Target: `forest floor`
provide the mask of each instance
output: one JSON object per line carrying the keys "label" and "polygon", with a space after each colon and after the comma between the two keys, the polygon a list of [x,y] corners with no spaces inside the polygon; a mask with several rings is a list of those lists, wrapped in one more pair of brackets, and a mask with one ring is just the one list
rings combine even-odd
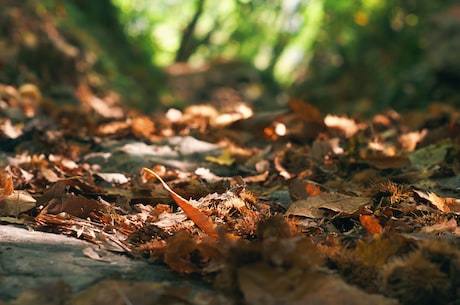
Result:
{"label": "forest floor", "polygon": [[96,96],[88,87],[80,86],[76,92],[81,104],[59,104],[44,98],[36,86],[28,84],[19,87],[0,85],[0,139],[2,171],[0,182],[0,304],[153,304],[457,304],[460,297],[460,153],[460,111],[447,105],[433,104],[429,109],[402,114],[390,110],[366,120],[320,113],[313,105],[292,98],[287,109],[281,112],[253,112],[251,105],[240,101],[223,105],[202,104],[148,115],[114,102],[111,96]]}
{"label": "forest floor", "polygon": [[[443,304],[460,304],[460,110],[446,103],[404,113],[388,110],[368,118],[324,113],[305,101],[293,99],[274,110],[275,93],[261,87],[260,81],[248,67],[223,64],[211,73],[185,73],[172,81],[156,67],[149,72],[137,49],[99,23],[105,18],[89,18],[68,1],[67,11],[58,5],[54,12],[39,2],[2,1],[0,32],[0,305],[7,304],[227,304]],[[128,105],[144,106],[164,104],[178,97],[184,105],[148,114]],[[224,78],[231,75],[254,83],[227,85]],[[172,97],[160,92],[168,84],[173,86]],[[246,97],[259,96],[260,105]]]}

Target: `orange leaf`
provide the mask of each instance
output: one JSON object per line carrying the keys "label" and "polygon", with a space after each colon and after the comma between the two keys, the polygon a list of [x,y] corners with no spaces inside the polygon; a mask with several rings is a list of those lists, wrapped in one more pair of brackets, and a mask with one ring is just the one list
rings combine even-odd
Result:
{"label": "orange leaf", "polygon": [[195,241],[186,233],[182,231],[170,238],[169,238],[165,248],[164,257],[165,263],[174,271],[182,273],[189,273],[213,271],[221,265],[222,255],[215,240],[205,239],[200,242]]}
{"label": "orange leaf", "polygon": [[315,184],[306,182],[308,183],[306,184],[305,189],[305,190],[308,195],[312,197],[314,197],[320,195],[322,192],[319,186]]}
{"label": "orange leaf", "polygon": [[133,119],[131,129],[132,127],[133,134],[139,137],[143,137],[147,138],[154,133],[155,130],[155,126],[153,121],[149,118],[145,116],[143,117],[138,117]]}
{"label": "orange leaf", "polygon": [[311,197],[315,197],[321,195],[325,189],[319,184],[309,180],[291,179],[293,180],[288,181],[288,187],[289,193],[292,199],[297,200],[302,200]]}
{"label": "orange leaf", "polygon": [[13,186],[12,176],[5,172],[1,172],[3,173],[0,173],[0,200],[12,194],[14,189]]}
{"label": "orange leaf", "polygon": [[146,178],[151,178],[152,176],[158,179],[166,190],[168,191],[170,195],[176,203],[194,223],[210,236],[218,239],[219,235],[216,229],[216,225],[211,221],[209,217],[200,210],[191,204],[185,199],[171,189],[162,179],[158,174],[151,170],[147,168],[143,168],[142,173],[148,177]]}
{"label": "orange leaf", "polygon": [[360,215],[360,222],[363,227],[372,235],[381,235],[383,231],[382,227],[379,223],[378,219],[370,215]]}

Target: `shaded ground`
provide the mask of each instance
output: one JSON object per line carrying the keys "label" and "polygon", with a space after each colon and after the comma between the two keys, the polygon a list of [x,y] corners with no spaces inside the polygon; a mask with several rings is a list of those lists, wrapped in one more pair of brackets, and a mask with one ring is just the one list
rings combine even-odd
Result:
{"label": "shaded ground", "polygon": [[[88,89],[80,88],[77,92],[82,105],[43,107],[40,91],[33,84],[19,87],[3,86],[1,91],[4,104],[1,139],[3,159],[1,221],[34,229],[74,236],[97,244],[96,252],[106,250],[119,254],[108,258],[124,262],[106,270],[108,277],[117,281],[108,285],[124,294],[125,279],[118,276],[136,273],[136,277],[127,280],[133,289],[158,295],[158,279],[145,278],[150,274],[130,270],[146,264],[135,260],[166,264],[173,272],[199,275],[217,290],[208,291],[208,298],[219,302],[257,304],[301,303],[314,300],[322,304],[334,304],[345,299],[350,304],[397,304],[396,298],[403,304],[446,304],[458,298],[460,255],[458,236],[459,190],[459,111],[444,105],[433,105],[428,112],[413,112],[403,117],[391,111],[362,122],[343,116],[323,115],[313,106],[297,100],[290,100],[290,109],[279,113],[253,113],[250,106],[243,102],[224,105],[190,105],[183,112],[175,109],[150,117],[96,96]],[[2,262],[5,300],[22,292],[14,283],[28,268],[35,269],[23,284],[29,287],[43,266],[33,251],[51,255],[49,246],[22,247],[22,238],[11,243],[12,233],[2,234]],[[80,284],[70,279],[86,269],[97,270],[100,260],[93,262],[81,256],[81,246],[76,246],[71,265],[83,263],[65,276],[62,288],[72,287],[72,294],[59,295],[72,304],[80,290],[91,283],[90,292],[104,276],[82,277]],[[183,287],[161,267],[167,279],[173,279],[172,290],[161,290],[160,295],[177,294]],[[9,250],[28,257],[24,263],[8,264]],[[42,295],[29,295],[35,305],[55,295],[54,289]],[[99,293],[89,292],[84,298],[99,300]],[[199,298],[179,301],[187,304],[201,304]],[[6,225],[4,232],[17,232],[17,228]],[[61,273],[49,265],[48,270],[59,277]],[[418,282],[427,275],[434,276],[427,282]],[[120,254],[135,259],[131,264]],[[69,254],[62,253],[64,266]],[[330,295],[332,287],[340,291]],[[138,281],[148,279],[146,286]]]}
{"label": "shaded ground", "polygon": [[[105,280],[109,279],[119,283],[148,281],[158,283],[158,297],[165,292],[167,287],[182,287],[198,294],[207,291],[204,284],[199,285],[197,279],[193,280],[187,279],[171,272],[165,266],[149,264],[145,262],[135,261],[125,256],[98,249],[94,244],[66,236],[34,231],[12,226],[1,225],[0,230],[0,270],[1,280],[0,299],[5,300],[17,299],[16,303],[40,302],[32,298],[41,298],[54,297],[58,299],[69,298],[70,291],[76,294],[84,294],[85,290]],[[195,286],[189,286],[193,282]],[[54,295],[46,295],[50,293]]]}

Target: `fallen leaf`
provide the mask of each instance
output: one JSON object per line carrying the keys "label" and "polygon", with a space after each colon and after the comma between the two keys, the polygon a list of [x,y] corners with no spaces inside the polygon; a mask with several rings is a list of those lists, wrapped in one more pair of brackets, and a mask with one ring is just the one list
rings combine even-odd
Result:
{"label": "fallen leaf", "polygon": [[57,215],[61,213],[64,213],[83,219],[89,218],[92,214],[96,215],[100,215],[107,211],[108,207],[100,202],[94,199],[88,199],[80,195],[75,195],[71,194],[63,198],[51,199],[48,203],[43,209],[40,214],[48,214]]}
{"label": "fallen leaf", "polygon": [[383,229],[378,220],[378,219],[370,215],[360,215],[359,217],[361,225],[372,235],[381,235],[383,231]]}
{"label": "fallen leaf", "polygon": [[199,140],[193,137],[189,136],[182,137],[176,136],[168,139],[168,143],[173,146],[176,146],[180,154],[185,155],[190,155],[195,154],[215,152],[221,149],[219,145]]}
{"label": "fallen leaf", "polygon": [[325,119],[324,117],[324,122],[326,126],[330,128],[334,128],[339,130],[344,134],[346,138],[349,138],[353,136],[359,129],[359,127],[357,123],[352,119],[345,117],[341,117],[333,115],[326,115]]}
{"label": "fallen leaf", "polygon": [[209,183],[220,181],[223,179],[228,179],[226,178],[220,177],[211,172],[211,170],[207,168],[201,167],[200,167],[195,170],[195,174]]}
{"label": "fallen leaf", "polygon": [[282,163],[279,156],[276,156],[274,159],[274,163],[275,167],[278,171],[280,176],[284,177],[286,179],[291,179],[292,177],[292,175],[286,170],[282,164]]}
{"label": "fallen leaf", "polygon": [[323,193],[314,197],[309,197],[304,200],[299,200],[292,203],[286,212],[287,215],[302,216],[312,218],[319,218],[323,217],[323,213],[320,209],[327,209],[339,213],[346,213],[351,214],[357,211],[361,206],[372,203],[372,199],[363,197],[356,197],[335,193]]}
{"label": "fallen leaf", "polygon": [[453,148],[452,144],[448,143],[447,144],[435,145],[430,145],[426,147],[416,150],[408,156],[413,167],[417,169],[427,169],[443,161],[445,158],[449,149]]}
{"label": "fallen leaf", "polygon": [[8,138],[13,139],[15,139],[21,136],[23,133],[22,129],[19,128],[13,125],[12,124],[10,120],[5,120],[0,126],[0,134],[2,134]]}
{"label": "fallen leaf", "polygon": [[21,225],[25,225],[25,220],[21,218],[5,216],[6,217],[0,217],[0,223],[5,224],[5,223],[10,224]]}
{"label": "fallen leaf", "polygon": [[289,105],[292,111],[293,112],[299,116],[303,121],[308,122],[323,123],[323,117],[318,108],[312,105],[313,104],[304,103],[303,101],[296,99],[291,98],[289,101]]}
{"label": "fallen leaf", "polygon": [[251,176],[247,176],[243,178],[243,181],[246,183],[254,183],[266,181],[269,175],[269,171],[268,170],[266,171],[256,175]]}
{"label": "fallen leaf", "polygon": [[141,172],[149,178],[154,177],[160,181],[160,182],[177,204],[195,224],[199,227],[210,236],[216,238],[220,237],[216,229],[216,225],[210,220],[210,218],[197,208],[191,204],[185,199],[172,190],[163,180],[160,176],[153,171],[147,168],[143,168]]}
{"label": "fallen leaf", "polygon": [[300,200],[321,195],[326,188],[311,180],[305,180],[293,179],[287,182],[288,186],[289,194],[293,200]]}
{"label": "fallen leaf", "polygon": [[36,206],[36,201],[27,191],[23,190],[14,190],[11,195],[4,197],[0,202],[0,213],[9,216],[17,216],[21,213],[26,212],[30,210]]}
{"label": "fallen leaf", "polygon": [[228,150],[223,150],[221,154],[217,157],[211,156],[206,156],[205,160],[221,165],[228,166],[232,165],[235,161],[235,159],[231,157],[231,156]]}
{"label": "fallen leaf", "polygon": [[12,178],[10,174],[6,172],[1,172],[0,175],[0,200],[12,194],[13,192],[13,183]]}
{"label": "fallen leaf", "polygon": [[208,242],[205,239],[198,242],[193,239],[185,232],[181,231],[167,240],[167,243],[165,248],[164,259],[165,263],[173,270],[180,273],[212,272],[221,268],[222,260],[222,254],[219,249],[217,244]]}
{"label": "fallen leaf", "polygon": [[107,135],[118,134],[122,132],[127,131],[129,127],[129,123],[126,121],[114,121],[108,123],[99,125],[96,131],[97,135]]}
{"label": "fallen leaf", "polygon": [[46,180],[53,183],[58,181],[59,179],[58,175],[53,171],[51,169],[45,168],[43,168],[40,170],[42,174],[45,178]]}
{"label": "fallen leaf", "polygon": [[436,208],[445,213],[449,213],[451,211],[447,203],[447,202],[446,198],[440,197],[436,195],[436,194],[432,192],[428,192],[426,193],[422,191],[416,190],[414,190],[415,193],[422,198],[426,200],[432,205]]}
{"label": "fallen leaf", "polygon": [[401,145],[403,149],[407,151],[412,152],[415,150],[418,143],[423,140],[427,133],[427,129],[424,129],[420,131],[416,131],[403,134],[398,137],[398,141]]}
{"label": "fallen leaf", "polygon": [[137,117],[133,119],[131,125],[132,131],[135,136],[140,137],[148,138],[153,134],[155,130],[155,126],[153,121],[149,118],[145,116],[141,116],[143,117]]}
{"label": "fallen leaf", "polygon": [[129,178],[128,178],[124,175],[120,173],[97,173],[96,175],[105,180],[106,182],[111,183],[120,184],[124,184],[129,182]]}
{"label": "fallen leaf", "polygon": [[90,107],[100,115],[106,118],[120,119],[124,116],[124,112],[122,108],[118,106],[114,105],[113,99],[108,96],[103,99],[96,96],[91,90],[88,85],[81,83],[78,87],[76,91],[76,95],[83,104]]}
{"label": "fallen leaf", "polygon": [[438,232],[442,233],[443,232],[454,231],[459,228],[458,227],[457,222],[455,218],[451,218],[450,220],[445,220],[439,223],[429,226],[422,227],[421,232],[428,233],[434,233]]}
{"label": "fallen leaf", "polygon": [[325,277],[318,274],[313,274],[308,270],[306,271],[301,268],[292,268],[287,270],[281,269],[271,268],[265,263],[261,262],[252,264],[248,266],[240,267],[237,272],[238,276],[238,284],[243,294],[247,304],[273,305],[280,304],[305,304],[309,298],[309,295],[320,289],[326,280]]}

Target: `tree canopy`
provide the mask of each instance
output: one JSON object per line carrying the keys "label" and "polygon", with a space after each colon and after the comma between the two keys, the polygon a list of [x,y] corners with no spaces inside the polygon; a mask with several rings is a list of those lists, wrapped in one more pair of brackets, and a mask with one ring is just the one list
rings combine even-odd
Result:
{"label": "tree canopy", "polygon": [[[425,107],[429,102],[438,101],[459,105],[458,85],[460,65],[456,55],[460,49],[458,37],[460,30],[458,7],[453,0],[438,2],[364,0],[349,2],[326,0],[294,0],[154,1],[138,0],[70,1],[48,0],[37,3],[29,1],[17,6],[28,7],[29,15],[44,19],[63,33],[63,40],[80,52],[68,64],[48,65],[48,70],[43,72],[39,49],[46,53],[47,47],[37,48],[31,45],[31,36],[58,46],[49,33],[25,22],[14,31],[8,28],[13,20],[13,15],[4,16],[2,45],[20,44],[25,66],[43,81],[51,76],[67,78],[63,83],[74,83],[89,71],[84,78],[97,91],[113,89],[121,94],[127,102],[145,110],[174,106],[181,108],[188,104],[213,98],[211,92],[225,86],[237,91],[244,98],[257,100],[262,108],[276,108],[287,104],[287,96],[299,98],[316,105],[324,111],[371,114],[389,108],[400,110]],[[0,75],[0,81],[20,84],[24,76],[14,75],[19,71],[13,62],[8,60],[15,52],[13,47],[2,52],[0,60],[6,68]],[[13,5],[10,1],[3,0],[4,6]]]}
{"label": "tree canopy", "polygon": [[459,33],[460,23],[455,15],[453,1],[434,2],[362,0],[350,2],[321,0],[307,1],[262,0],[254,1],[233,0],[217,1],[139,1],[113,0],[119,9],[124,26],[131,37],[141,37],[146,47],[151,49],[152,59],[155,64],[163,66],[179,61],[185,61],[193,64],[217,59],[241,60],[264,72],[267,78],[272,78],[286,88],[292,88],[291,93],[331,109],[365,112],[389,107],[404,108],[425,106],[429,101],[442,99],[456,90],[447,84],[442,75],[446,73],[458,79],[459,75],[450,67],[451,56],[445,53],[448,42],[441,38],[451,31]]}

